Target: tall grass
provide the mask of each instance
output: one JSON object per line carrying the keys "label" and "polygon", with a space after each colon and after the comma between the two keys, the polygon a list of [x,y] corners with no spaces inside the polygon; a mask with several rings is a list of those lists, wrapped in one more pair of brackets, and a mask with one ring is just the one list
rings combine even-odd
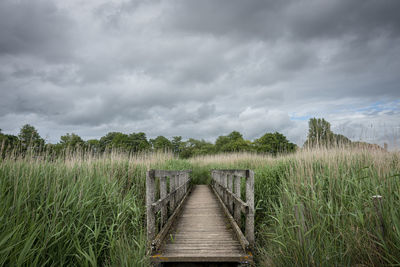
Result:
{"label": "tall grass", "polygon": [[[255,170],[256,234],[256,261],[259,266],[383,266],[400,266],[400,202],[400,154],[385,152],[381,150],[345,149],[317,150],[304,150],[292,155],[283,156],[276,158],[251,154],[240,154],[200,157],[191,160],[192,164],[206,168],[251,168]],[[376,195],[384,196],[380,206],[375,206],[372,197]]]}
{"label": "tall grass", "polygon": [[[274,157],[251,154],[226,154],[193,158],[189,160],[178,160],[171,155],[162,153],[133,155],[112,151],[101,156],[83,152],[78,153],[68,152],[63,157],[54,159],[48,155],[30,156],[22,158],[10,156],[0,160],[0,265],[83,266],[149,266],[146,253],[145,218],[145,173],[148,168],[169,169],[192,169],[193,183],[208,183],[210,179],[210,169],[220,168],[245,169],[249,168],[255,170],[256,234],[256,261],[258,266],[307,266],[358,265],[363,266],[400,265],[400,153],[367,150],[345,149],[328,150],[320,149],[313,151],[304,150],[292,155]],[[383,196],[382,207],[374,206],[372,198],[375,194]]]}
{"label": "tall grass", "polygon": [[144,202],[145,196],[145,171],[151,166],[159,166],[171,159],[172,155],[160,154],[132,156],[111,153],[100,157],[92,157],[88,155],[70,155],[62,159],[48,160],[46,155],[13,159],[7,158],[0,162],[0,266],[10,265],[87,266],[107,265],[118,266],[144,266],[148,264],[145,254],[146,235],[144,230],[145,214]]}

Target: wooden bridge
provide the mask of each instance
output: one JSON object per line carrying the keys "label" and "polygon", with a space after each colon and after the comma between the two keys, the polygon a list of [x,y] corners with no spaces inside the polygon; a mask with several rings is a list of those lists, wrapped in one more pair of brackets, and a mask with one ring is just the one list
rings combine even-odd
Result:
{"label": "wooden bridge", "polygon": [[211,185],[197,185],[192,187],[190,177],[191,171],[179,171],[149,170],[146,175],[147,229],[150,255],[152,263],[173,262],[187,262],[252,263],[251,251],[254,244],[254,173],[250,170],[215,170],[211,171],[212,180]]}

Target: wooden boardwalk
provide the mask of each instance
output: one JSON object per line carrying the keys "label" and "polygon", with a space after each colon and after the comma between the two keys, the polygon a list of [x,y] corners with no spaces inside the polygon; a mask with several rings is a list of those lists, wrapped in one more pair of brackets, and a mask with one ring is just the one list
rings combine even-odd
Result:
{"label": "wooden boardwalk", "polygon": [[[248,183],[249,190],[246,195],[248,202],[240,200],[240,176],[244,177],[249,181],[253,181],[253,174],[248,180],[246,177],[253,172],[247,171],[212,171],[212,185],[198,185],[190,187],[189,171],[167,171],[157,170],[148,172],[147,187],[147,213],[148,233],[151,249],[151,261],[156,262],[166,262],[185,263],[194,262],[247,263],[252,262],[252,255],[250,251],[251,244],[248,240],[254,241],[254,216],[253,183]],[[241,221],[240,216],[242,211],[246,216],[246,238],[240,228]],[[157,193],[156,178],[160,179],[159,193]],[[162,214],[159,220],[157,214]],[[155,201],[155,196],[160,199]]]}
{"label": "wooden boardwalk", "polygon": [[180,216],[167,236],[164,244],[160,249],[160,256],[166,260],[176,262],[242,262],[248,260],[249,256],[242,248],[234,233],[230,224],[225,215],[221,205],[209,186],[205,185],[196,185],[191,194],[184,205]]}

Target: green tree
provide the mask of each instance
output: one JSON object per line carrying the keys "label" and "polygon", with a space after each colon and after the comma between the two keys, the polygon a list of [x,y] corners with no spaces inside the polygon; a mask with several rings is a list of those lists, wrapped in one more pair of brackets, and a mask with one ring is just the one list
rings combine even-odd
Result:
{"label": "green tree", "polygon": [[95,152],[96,152],[100,151],[101,147],[100,149],[100,141],[96,139],[91,139],[86,141],[86,145],[87,145],[89,149]]}
{"label": "green tree", "polygon": [[22,148],[27,149],[25,148],[32,147],[43,147],[45,142],[44,141],[40,136],[38,132],[35,128],[35,127],[28,124],[27,124],[21,127],[18,137],[21,143]]}
{"label": "green tree", "polygon": [[184,143],[181,136],[174,136],[171,141],[172,147],[172,149],[174,153],[179,155],[183,149],[184,147]]}
{"label": "green tree", "polygon": [[171,150],[173,149],[171,141],[169,141],[166,137],[162,136],[158,136],[158,137],[154,139],[150,139],[150,142],[154,150]]}
{"label": "green tree", "polygon": [[80,147],[84,146],[85,142],[83,141],[81,137],[74,133],[69,134],[68,132],[67,134],[60,137],[60,144],[64,146],[65,147],[76,147],[80,146]]}
{"label": "green tree", "polygon": [[151,148],[151,144],[149,142],[146,137],[146,134],[142,132],[138,132],[140,133],[133,133],[128,136],[129,140],[129,147],[132,151],[136,152],[148,150]]}
{"label": "green tree", "polygon": [[331,145],[332,144],[334,135],[330,128],[330,123],[325,120],[326,119],[320,118],[311,118],[309,121],[309,130],[307,139],[304,145],[304,146],[311,147],[325,146],[326,147]]}
{"label": "green tree", "polygon": [[215,153],[215,146],[211,143],[204,140],[199,140],[191,138],[188,141],[184,142],[182,150],[180,154],[180,157],[184,158],[188,158],[194,156],[209,154],[211,154]]}
{"label": "green tree", "polygon": [[296,145],[292,143],[290,143],[284,135],[278,132],[274,132],[276,133],[267,133],[258,139],[256,139],[253,143],[257,152],[265,153],[269,153],[275,155],[279,153],[287,153],[294,152],[296,149]]}
{"label": "green tree", "polygon": [[219,136],[216,141],[215,145],[217,153],[218,152],[233,152],[246,151],[250,151],[251,149],[251,142],[248,141],[243,138],[242,134],[236,131],[232,131],[229,135],[225,136]]}
{"label": "green tree", "polygon": [[343,135],[339,134],[333,134],[333,145],[338,146],[347,146],[351,144],[352,143],[350,139]]}
{"label": "green tree", "polygon": [[18,146],[19,142],[19,140],[17,136],[7,134],[3,134],[0,128],[0,152],[4,152],[2,156],[4,156],[7,150],[11,150]]}
{"label": "green tree", "polygon": [[130,143],[129,136],[120,132],[110,132],[105,135],[106,136],[101,137],[99,141],[101,150],[103,151],[106,149],[118,148],[119,149],[129,149],[130,145]]}

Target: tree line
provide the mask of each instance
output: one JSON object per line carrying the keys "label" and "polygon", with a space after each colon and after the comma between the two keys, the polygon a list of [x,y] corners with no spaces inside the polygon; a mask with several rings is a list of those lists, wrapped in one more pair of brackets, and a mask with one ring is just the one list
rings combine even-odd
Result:
{"label": "tree line", "polygon": [[[187,140],[183,140],[181,136],[174,136],[170,139],[163,136],[159,136],[153,139],[148,139],[144,132],[126,134],[119,132],[110,132],[99,139],[92,139],[85,141],[78,135],[74,133],[68,133],[60,137],[60,141],[56,144],[46,143],[34,126],[27,124],[21,128],[17,136],[2,133],[0,128],[0,138],[1,152],[13,150],[23,154],[26,150],[43,151],[49,151],[55,154],[61,153],[67,149],[73,150],[78,149],[82,149],[100,153],[114,149],[135,153],[146,151],[170,151],[183,158],[187,158],[200,155],[213,154],[228,152],[248,152],[263,153],[273,155],[291,153],[297,150],[297,145],[288,141],[285,135],[278,132],[270,133],[266,133],[262,136],[252,141],[244,139],[243,135],[239,131],[234,131],[227,135],[219,136],[214,143],[203,140],[191,138]],[[309,128],[308,135],[303,147],[312,148],[318,147],[349,146],[355,145],[373,148],[380,148],[379,146],[360,142],[353,142],[345,136],[333,133],[330,128],[330,123],[322,118],[311,118],[309,121]]]}
{"label": "tree line", "polygon": [[99,139],[92,139],[85,141],[78,135],[74,133],[68,133],[60,137],[59,142],[55,144],[47,143],[39,134],[36,128],[31,125],[27,124],[21,127],[18,136],[2,133],[0,129],[0,137],[1,151],[14,150],[22,153],[28,150],[41,151],[49,151],[55,153],[60,153],[66,149],[82,149],[100,153],[115,149],[134,153],[148,151],[170,151],[183,158],[188,158],[194,156],[227,152],[248,152],[267,153],[272,155],[276,155],[282,153],[290,153],[295,151],[297,147],[294,143],[289,142],[287,138],[282,134],[278,132],[270,133],[266,133],[259,138],[252,141],[244,139],[243,135],[236,130],[225,136],[219,136],[214,143],[203,140],[191,138],[185,140],[180,136],[173,136],[170,140],[164,136],[159,136],[153,139],[148,139],[145,133],[141,132],[128,134],[119,132],[110,132]]}

